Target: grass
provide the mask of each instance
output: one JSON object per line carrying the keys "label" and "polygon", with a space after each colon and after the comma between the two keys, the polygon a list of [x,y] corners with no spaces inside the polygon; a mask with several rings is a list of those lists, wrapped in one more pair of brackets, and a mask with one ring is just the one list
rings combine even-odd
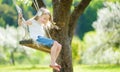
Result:
{"label": "grass", "polygon": [[[81,65],[77,66],[74,68],[74,72],[118,72],[120,71],[120,66],[116,65],[91,65],[93,66],[89,65],[82,65],[80,66]],[[79,70],[80,71],[78,71],[78,70]]]}
{"label": "grass", "polygon": [[[78,65],[74,66],[74,72],[119,72],[120,70],[120,66],[116,65],[91,65],[93,66],[89,65]],[[0,72],[52,72],[52,69],[47,66],[36,66],[24,65],[21,65],[17,66],[0,66]]]}
{"label": "grass", "polygon": [[21,65],[17,66],[0,66],[0,72],[52,72],[52,69],[47,66],[38,66],[24,65]]}

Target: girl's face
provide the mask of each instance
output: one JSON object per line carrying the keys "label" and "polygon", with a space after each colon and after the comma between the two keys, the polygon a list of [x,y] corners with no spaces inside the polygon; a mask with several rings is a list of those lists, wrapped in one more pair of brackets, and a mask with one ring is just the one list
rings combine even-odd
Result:
{"label": "girl's face", "polygon": [[50,16],[47,14],[43,14],[42,17],[41,15],[39,19],[41,23],[46,24],[47,24],[48,20],[49,22]]}

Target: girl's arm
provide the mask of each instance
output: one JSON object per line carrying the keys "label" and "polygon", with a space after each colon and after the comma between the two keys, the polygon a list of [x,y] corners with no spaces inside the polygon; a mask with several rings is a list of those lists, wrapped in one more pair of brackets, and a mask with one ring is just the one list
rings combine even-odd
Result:
{"label": "girl's arm", "polygon": [[30,20],[30,19],[26,21],[22,19],[24,18],[23,17],[21,13],[19,13],[18,16],[18,25],[22,26],[27,25],[31,25],[32,23]]}
{"label": "girl's arm", "polygon": [[26,21],[25,20],[25,24],[30,25],[32,24],[31,19]]}

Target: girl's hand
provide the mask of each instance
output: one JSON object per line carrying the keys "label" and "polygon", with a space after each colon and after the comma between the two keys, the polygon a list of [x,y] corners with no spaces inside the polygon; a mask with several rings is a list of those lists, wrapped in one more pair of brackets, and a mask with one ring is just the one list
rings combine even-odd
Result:
{"label": "girl's hand", "polygon": [[18,24],[21,25],[22,25],[22,17],[23,17],[21,13],[19,13],[18,16]]}
{"label": "girl's hand", "polygon": [[18,15],[19,20],[20,18],[21,20],[23,16],[20,12]]}

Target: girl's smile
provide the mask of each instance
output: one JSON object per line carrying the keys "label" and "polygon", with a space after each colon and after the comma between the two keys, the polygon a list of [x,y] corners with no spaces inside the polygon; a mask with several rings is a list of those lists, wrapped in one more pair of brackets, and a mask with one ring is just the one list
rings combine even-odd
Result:
{"label": "girl's smile", "polygon": [[50,16],[47,14],[43,14],[43,15],[39,17],[38,21],[44,24],[47,24],[48,20],[49,22]]}

